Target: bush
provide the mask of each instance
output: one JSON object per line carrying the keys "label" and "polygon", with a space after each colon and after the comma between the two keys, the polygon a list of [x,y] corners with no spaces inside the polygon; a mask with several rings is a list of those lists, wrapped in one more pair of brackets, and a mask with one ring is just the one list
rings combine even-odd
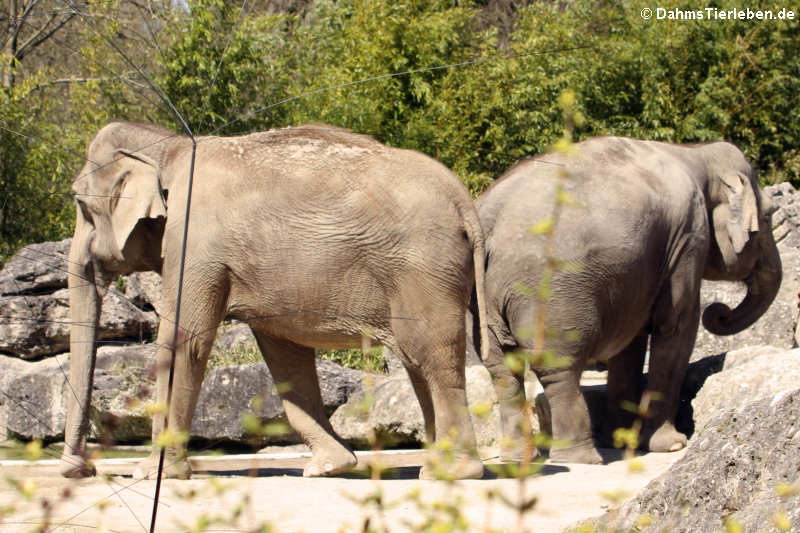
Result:
{"label": "bush", "polygon": [[39,94],[37,87],[38,79],[31,79],[10,89],[0,89],[0,190],[2,194],[0,205],[0,264],[6,260],[21,247],[28,243],[62,239],[71,233],[74,211],[69,191],[75,167],[81,167],[81,154],[76,136],[70,134],[70,128],[51,123],[46,119],[53,110],[53,102]]}

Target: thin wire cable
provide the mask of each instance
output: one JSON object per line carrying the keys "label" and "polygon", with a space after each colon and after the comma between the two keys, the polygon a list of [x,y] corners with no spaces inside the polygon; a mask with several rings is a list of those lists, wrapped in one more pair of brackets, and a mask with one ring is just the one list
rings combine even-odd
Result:
{"label": "thin wire cable", "polygon": [[[197,144],[196,140],[192,138],[192,148],[189,171],[187,196],[179,270],[175,315],[175,320],[167,390],[167,411],[164,416],[164,430],[169,430],[169,412],[171,405],[179,329],[185,267],[188,238],[189,220],[191,207]],[[150,533],[155,533],[155,528],[165,456],[166,448],[162,446],[160,450],[153,509],[151,518]]]}
{"label": "thin wire cable", "polygon": [[[595,49],[593,45],[580,45],[571,47],[528,52],[493,58],[481,58],[449,64],[427,67],[392,73],[388,73],[313,90],[289,97],[246,113],[248,118],[276,107],[310,96],[333,90],[350,87],[371,82],[419,73],[428,72],[508,60],[522,57],[574,51],[584,49]],[[221,130],[243,120],[242,118],[237,118],[212,130],[210,135],[214,135]]]}

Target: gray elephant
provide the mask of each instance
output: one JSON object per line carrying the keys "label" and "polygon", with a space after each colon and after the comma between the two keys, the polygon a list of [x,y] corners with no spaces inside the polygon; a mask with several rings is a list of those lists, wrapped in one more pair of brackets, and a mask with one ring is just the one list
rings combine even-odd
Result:
{"label": "gray elephant", "polygon": [[[198,138],[194,155],[191,140],[155,126],[115,122],[103,128],[90,144],[86,165],[73,182],[78,214],[69,259],[69,290],[71,323],[70,394],[61,473],[72,478],[94,474],[84,457],[94,368],[96,331],[104,287],[119,275],[145,269],[163,273],[162,317],[157,338],[157,399],[166,404],[169,366],[174,335],[190,162],[195,158],[172,396],[167,419],[169,430],[188,432],[218,323],[227,316],[249,323],[275,382],[290,384],[281,394],[288,421],[313,451],[304,476],[331,475],[350,469],[356,462],[354,454],[334,432],[324,412],[315,365],[315,348],[361,347],[365,337],[390,348],[405,364],[422,407],[428,440],[454,439],[458,458],[450,473],[459,477],[481,477],[483,464],[472,454],[476,443],[466,407],[464,361],[466,339],[463,318],[473,282],[482,301],[484,239],[471,197],[458,178],[441,164],[422,154],[385,146],[368,137],[329,126],[311,125],[231,137]],[[180,445],[166,447],[166,476],[186,478],[191,472]],[[157,450],[138,467],[136,477],[151,477],[157,469]],[[154,414],[153,439],[165,428],[164,414]],[[421,477],[432,476],[432,469],[423,467]]]}
{"label": "gray elephant", "polygon": [[[553,437],[571,443],[550,451],[554,462],[602,462],[593,442],[588,409],[578,387],[583,368],[594,360],[608,366],[608,398],[613,427],[628,426],[632,420],[620,407],[625,401],[638,403],[641,393],[640,381],[648,342],[650,347],[648,390],[653,391],[649,412],[642,429],[640,445],[652,451],[666,452],[683,448],[688,438],[674,428],[680,390],[700,322],[700,279],[744,281],[749,292],[734,310],[719,302],[708,306],[702,314],[704,326],[714,334],[729,335],[750,326],[767,310],[778,291],[782,274],[780,257],[771,232],[772,202],[759,190],[753,169],[739,150],[727,142],[683,146],[605,136],[575,144],[573,154],[547,154],[520,162],[497,180],[476,202],[486,237],[486,292],[489,327],[489,352],[485,362],[493,376],[500,403],[504,435],[519,440],[520,404],[525,394],[520,377],[503,364],[504,354],[518,350],[532,354],[534,325],[539,315],[544,318],[545,344],[537,347],[570,358],[568,365],[557,368],[533,365],[551,409]],[[536,295],[545,273],[550,272],[548,300]],[[554,222],[552,237],[532,234],[533,225],[545,221],[537,227],[544,232]],[[508,447],[502,452],[506,460],[518,459],[520,448]]]}

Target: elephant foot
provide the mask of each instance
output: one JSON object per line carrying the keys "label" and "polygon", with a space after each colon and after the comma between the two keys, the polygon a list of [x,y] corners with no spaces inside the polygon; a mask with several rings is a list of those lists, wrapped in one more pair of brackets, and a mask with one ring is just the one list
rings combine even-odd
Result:
{"label": "elephant foot", "polygon": [[688,441],[686,435],[676,430],[671,423],[664,423],[653,433],[647,441],[647,449],[652,452],[672,452],[680,450],[687,446]]}
{"label": "elephant foot", "polygon": [[557,448],[551,449],[549,458],[551,463],[571,463],[594,464],[602,464],[603,460],[594,445],[593,441],[589,440],[588,442],[563,448]]}
{"label": "elephant foot", "polygon": [[81,455],[63,453],[61,457],[60,464],[60,473],[63,477],[70,478],[81,478],[95,476],[96,474],[96,469],[94,465]]}
{"label": "elephant foot", "polygon": [[311,459],[306,465],[303,472],[303,477],[313,477],[330,476],[335,475],[349,471],[356,465],[357,460],[354,454],[348,449],[342,447],[334,451],[313,451]]}
{"label": "elephant foot", "polygon": [[[509,446],[501,446],[499,456],[500,461],[504,463],[521,463],[525,454],[524,446],[517,444]],[[536,447],[533,447],[529,459],[532,461],[539,457],[540,453]]]}
{"label": "elephant foot", "polygon": [[[176,479],[190,479],[192,472],[191,467],[188,460],[184,454],[176,454],[167,452],[165,456],[163,472],[163,478]],[[156,479],[158,474],[159,456],[159,452],[155,451],[152,454],[139,463],[133,473],[133,478],[137,480],[150,479]]]}
{"label": "elephant foot", "polygon": [[483,464],[479,459],[469,456],[465,456],[460,458],[449,458],[442,460],[428,461],[421,467],[419,475],[419,480],[426,480],[481,479],[484,474]]}

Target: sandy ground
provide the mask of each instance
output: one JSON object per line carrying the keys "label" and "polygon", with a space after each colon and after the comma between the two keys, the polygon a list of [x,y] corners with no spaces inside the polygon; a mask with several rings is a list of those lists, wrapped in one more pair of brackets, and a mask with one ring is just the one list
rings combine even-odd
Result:
{"label": "sandy ground", "polygon": [[[469,531],[518,531],[517,515],[489,492],[499,493],[516,502],[520,491],[518,480],[499,477],[487,471],[483,479],[452,483],[416,480],[423,454],[414,451],[385,456],[399,466],[388,480],[374,481],[352,474],[334,478],[304,479],[300,467],[307,456],[295,454],[271,455],[258,470],[197,473],[190,481],[166,480],[162,485],[155,532],[192,531],[202,515],[211,520],[204,532],[254,531],[260,524],[268,523],[278,532],[319,532],[362,531],[368,517],[372,526],[385,525],[391,531],[409,531],[408,522],[418,525],[433,513],[433,506],[461,501],[460,510],[469,523]],[[0,532],[38,531],[79,532],[150,532],[155,486],[155,481],[135,481],[130,476],[108,475],[80,481],[66,480],[54,474],[55,461],[20,466],[20,462],[2,461],[3,477],[15,479],[34,495],[28,500],[7,482],[0,491],[0,507],[13,506],[14,510],[1,516]],[[619,503],[612,503],[608,496],[633,495],[682,456],[682,452],[667,454],[648,454],[637,457],[644,470],[635,473],[616,451],[606,450],[604,465],[546,464],[541,475],[526,482],[524,489],[527,497],[536,496],[537,502],[524,519],[524,530],[539,533],[559,532],[583,519],[598,516]],[[372,505],[358,502],[379,491],[387,505],[382,513]],[[121,466],[103,466],[100,471],[126,471]],[[446,517],[444,509],[437,516]]]}

